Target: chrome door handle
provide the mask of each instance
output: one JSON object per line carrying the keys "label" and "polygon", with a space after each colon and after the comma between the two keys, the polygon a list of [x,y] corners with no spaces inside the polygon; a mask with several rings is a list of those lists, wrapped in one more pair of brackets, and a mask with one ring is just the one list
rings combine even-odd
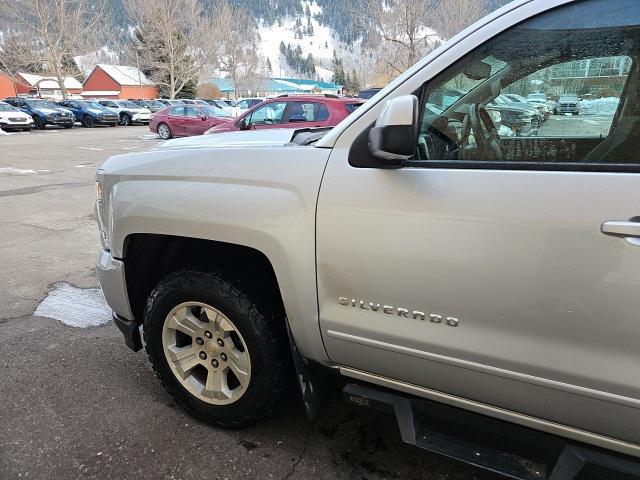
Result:
{"label": "chrome door handle", "polygon": [[601,224],[601,232],[607,235],[610,235],[618,237],[627,237],[640,238],[640,222],[626,221],[606,221]]}

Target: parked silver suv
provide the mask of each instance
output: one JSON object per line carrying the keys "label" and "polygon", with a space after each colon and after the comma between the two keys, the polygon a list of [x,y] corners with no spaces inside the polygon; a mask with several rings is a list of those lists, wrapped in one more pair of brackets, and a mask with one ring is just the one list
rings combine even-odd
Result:
{"label": "parked silver suv", "polygon": [[[280,396],[291,348],[299,379],[325,368],[349,382],[385,387],[384,395],[427,399],[490,419],[499,419],[543,433],[640,457],[640,321],[638,317],[640,273],[640,12],[634,0],[517,0],[470,27],[412,67],[337,126],[325,133],[293,132],[278,146],[238,139],[240,132],[216,139],[177,140],[153,151],[111,157],[97,173],[97,208],[103,247],[97,266],[102,288],[130,348],[142,348],[138,326],[143,326],[145,347],[155,370],[170,394],[189,412],[213,424],[233,427],[251,424],[268,416]],[[550,72],[575,70],[574,63],[593,58],[632,59],[608,85],[621,94],[616,114],[550,118],[532,135],[499,132],[485,108],[509,85],[529,86],[550,95],[576,81],[575,76],[553,77]],[[581,89],[602,92],[604,79],[584,76]],[[445,90],[456,93],[444,105],[434,97]],[[467,457],[477,462],[489,457],[471,450]],[[318,392],[305,384],[305,400]]]}

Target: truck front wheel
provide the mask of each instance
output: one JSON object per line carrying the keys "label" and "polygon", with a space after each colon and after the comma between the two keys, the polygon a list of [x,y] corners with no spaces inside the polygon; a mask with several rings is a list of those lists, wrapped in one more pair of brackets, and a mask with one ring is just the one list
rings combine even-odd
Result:
{"label": "truck front wheel", "polygon": [[147,352],[156,374],[175,401],[193,415],[211,424],[229,428],[238,428],[253,424],[269,416],[280,397],[283,381],[283,370],[281,353],[268,316],[248,295],[215,273],[196,271],[183,271],[169,275],[158,284],[149,297],[144,316],[144,335]]}

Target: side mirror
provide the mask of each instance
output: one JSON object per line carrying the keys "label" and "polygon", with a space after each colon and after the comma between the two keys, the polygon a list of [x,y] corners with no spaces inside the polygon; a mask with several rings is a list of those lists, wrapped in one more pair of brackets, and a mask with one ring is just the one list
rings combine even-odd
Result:
{"label": "side mirror", "polygon": [[207,115],[202,115],[201,118],[202,121],[206,121],[208,119]]}
{"label": "side mirror", "polygon": [[383,166],[394,168],[401,168],[404,162],[415,154],[417,146],[418,126],[418,98],[414,95],[404,95],[393,99],[387,102],[375,125],[369,132],[369,149],[372,156],[382,161]]}
{"label": "side mirror", "polygon": [[250,127],[247,121],[246,117],[244,118],[242,118],[239,124],[239,126],[240,130],[248,130]]}

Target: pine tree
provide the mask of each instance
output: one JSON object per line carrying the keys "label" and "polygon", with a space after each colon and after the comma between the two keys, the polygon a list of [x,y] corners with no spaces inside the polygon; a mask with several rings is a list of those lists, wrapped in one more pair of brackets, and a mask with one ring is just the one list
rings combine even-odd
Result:
{"label": "pine tree", "polygon": [[271,77],[272,73],[272,65],[268,56],[266,60],[266,64],[267,76],[270,77]]}
{"label": "pine tree", "polygon": [[360,90],[360,84],[355,69],[352,69],[351,82],[350,89],[352,92],[356,92]]}
{"label": "pine tree", "polygon": [[176,95],[176,98],[180,98],[195,99],[197,95],[197,87],[198,83],[197,79],[190,79],[185,85]]}
{"label": "pine tree", "polygon": [[332,67],[334,72],[333,77],[333,83],[341,85],[346,85],[346,80],[343,63],[341,59],[337,55],[335,49],[333,53],[332,63]]}
{"label": "pine tree", "polygon": [[279,49],[281,54],[284,55],[286,54],[286,47],[283,41],[281,41],[280,44]]}

